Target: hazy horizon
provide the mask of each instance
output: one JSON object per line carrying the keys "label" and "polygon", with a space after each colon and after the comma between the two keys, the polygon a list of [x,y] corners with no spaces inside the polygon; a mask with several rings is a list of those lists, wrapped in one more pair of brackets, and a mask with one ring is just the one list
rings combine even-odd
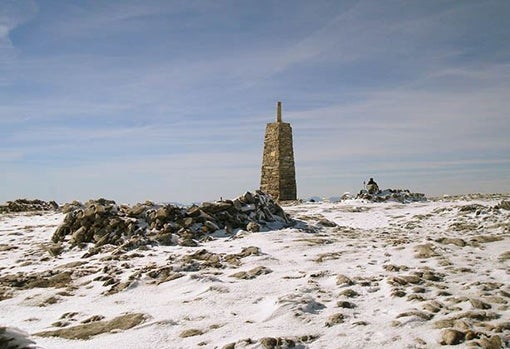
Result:
{"label": "hazy horizon", "polygon": [[298,197],[304,199],[314,196],[328,197],[358,192],[370,176],[383,188],[407,189],[433,196],[445,194],[510,192],[510,98],[510,21],[510,1],[419,1],[263,1],[251,2],[215,1],[0,1],[0,202],[24,197],[62,202],[103,197],[129,203],[151,200],[187,203],[234,197],[259,187],[265,125],[275,120],[277,100],[283,102],[283,120],[292,124]]}

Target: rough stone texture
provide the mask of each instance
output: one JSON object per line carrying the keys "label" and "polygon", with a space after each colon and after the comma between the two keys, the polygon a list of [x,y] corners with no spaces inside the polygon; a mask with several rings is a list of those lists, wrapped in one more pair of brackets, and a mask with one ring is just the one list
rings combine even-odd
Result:
{"label": "rough stone texture", "polygon": [[253,232],[262,230],[270,224],[271,229],[287,227],[292,225],[292,221],[278,204],[268,195],[260,191],[254,193],[248,192],[233,200],[225,200],[217,202],[207,202],[186,208],[172,205],[159,205],[148,202],[131,207],[124,205],[119,206],[114,201],[102,199],[96,200],[91,200],[84,204],[74,203],[67,208],[68,212],[65,217],[63,223],[57,228],[52,237],[52,243],[63,247],[68,243],[74,246],[86,248],[88,243],[93,243],[95,247],[89,250],[90,255],[98,252],[100,247],[107,245],[114,245],[119,246],[118,252],[130,250],[143,246],[156,244],[165,245],[198,246],[198,242],[215,233],[231,234],[236,229],[245,229]]}
{"label": "rough stone texture", "polygon": [[465,338],[465,334],[463,332],[453,329],[447,329],[442,331],[442,339],[441,344],[444,345],[455,345],[459,344],[463,342]]}
{"label": "rough stone texture", "polygon": [[54,201],[47,202],[37,199],[33,200],[25,199],[18,199],[14,201],[7,201],[4,205],[0,205],[0,213],[22,212],[39,211],[53,211],[58,209],[59,205]]}
{"label": "rough stone texture", "polygon": [[28,333],[18,328],[12,327],[8,327],[2,326],[0,329],[0,349],[33,349],[40,348],[35,346],[35,341],[31,340]]}
{"label": "rough stone texture", "polygon": [[88,323],[62,329],[45,331],[33,334],[34,336],[45,337],[58,337],[68,339],[79,339],[86,340],[97,335],[110,332],[114,330],[126,330],[136,326],[145,321],[149,317],[145,314],[139,313],[132,313],[119,316],[109,321],[100,321]]}
{"label": "rough stone texture", "polygon": [[291,124],[282,122],[281,115],[281,102],[278,102],[277,115],[277,122],[267,124],[264,142],[264,149],[261,173],[261,190],[269,194],[276,200],[280,201],[297,200],[297,195],[292,134]]}
{"label": "rough stone texture", "polygon": [[374,194],[370,194],[367,190],[361,190],[356,197],[356,199],[363,199],[368,200],[374,202],[385,202],[389,201],[405,203],[426,201],[427,199],[423,193],[413,193],[406,189],[385,189]]}

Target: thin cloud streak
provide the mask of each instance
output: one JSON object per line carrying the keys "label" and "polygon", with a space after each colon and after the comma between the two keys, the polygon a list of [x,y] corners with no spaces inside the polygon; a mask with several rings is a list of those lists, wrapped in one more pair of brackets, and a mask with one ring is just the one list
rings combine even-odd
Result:
{"label": "thin cloud streak", "polygon": [[[385,176],[386,183],[420,184],[435,175],[438,191],[449,186],[455,172],[465,179],[464,192],[478,186],[510,191],[508,177],[509,165],[504,156],[510,152],[508,119],[510,79],[509,46],[504,34],[508,27],[502,15],[510,5],[498,1],[428,4],[393,1],[383,4],[371,1],[274,2],[241,5],[228,2],[164,2],[113,1],[106,3],[38,3],[15,9],[22,14],[7,23],[0,13],[0,88],[0,165],[8,168],[8,189],[0,191],[5,199],[24,193],[38,193],[35,174],[44,174],[53,187],[67,188],[57,194],[72,198],[77,183],[84,182],[89,193],[106,193],[127,200],[147,194],[172,196],[171,200],[198,200],[199,195],[220,196],[222,192],[242,191],[258,183],[265,123],[273,121],[275,100],[284,102],[284,120],[293,124],[299,193],[355,191],[364,176]],[[475,176],[494,178],[494,186],[484,183]],[[187,183],[179,188],[173,181]]]}

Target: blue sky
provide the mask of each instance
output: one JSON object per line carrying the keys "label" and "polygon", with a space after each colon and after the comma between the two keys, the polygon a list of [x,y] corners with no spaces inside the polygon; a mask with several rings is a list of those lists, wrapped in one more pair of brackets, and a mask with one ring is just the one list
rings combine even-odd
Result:
{"label": "blue sky", "polygon": [[283,101],[283,119],[293,126],[298,197],[333,196],[361,190],[363,181],[373,176],[382,188],[405,188],[430,195],[482,192],[510,192],[510,1],[417,1],[337,1],[258,0],[254,1],[172,1],[0,0],[0,202],[23,197],[62,201],[107,197],[126,203],[148,200],[190,202],[234,197],[259,186],[265,124],[274,120],[277,100]]}

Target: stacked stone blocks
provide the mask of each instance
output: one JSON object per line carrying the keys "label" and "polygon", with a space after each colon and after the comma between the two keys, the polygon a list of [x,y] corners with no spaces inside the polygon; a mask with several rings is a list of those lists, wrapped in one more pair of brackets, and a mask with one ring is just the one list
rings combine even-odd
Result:
{"label": "stacked stone blocks", "polygon": [[281,102],[277,103],[277,118],[276,122],[267,124],[264,142],[264,149],[261,173],[261,190],[271,195],[276,200],[280,201],[297,200],[297,195],[295,172],[295,168],[293,148],[292,129],[289,123],[282,122],[281,111]]}

